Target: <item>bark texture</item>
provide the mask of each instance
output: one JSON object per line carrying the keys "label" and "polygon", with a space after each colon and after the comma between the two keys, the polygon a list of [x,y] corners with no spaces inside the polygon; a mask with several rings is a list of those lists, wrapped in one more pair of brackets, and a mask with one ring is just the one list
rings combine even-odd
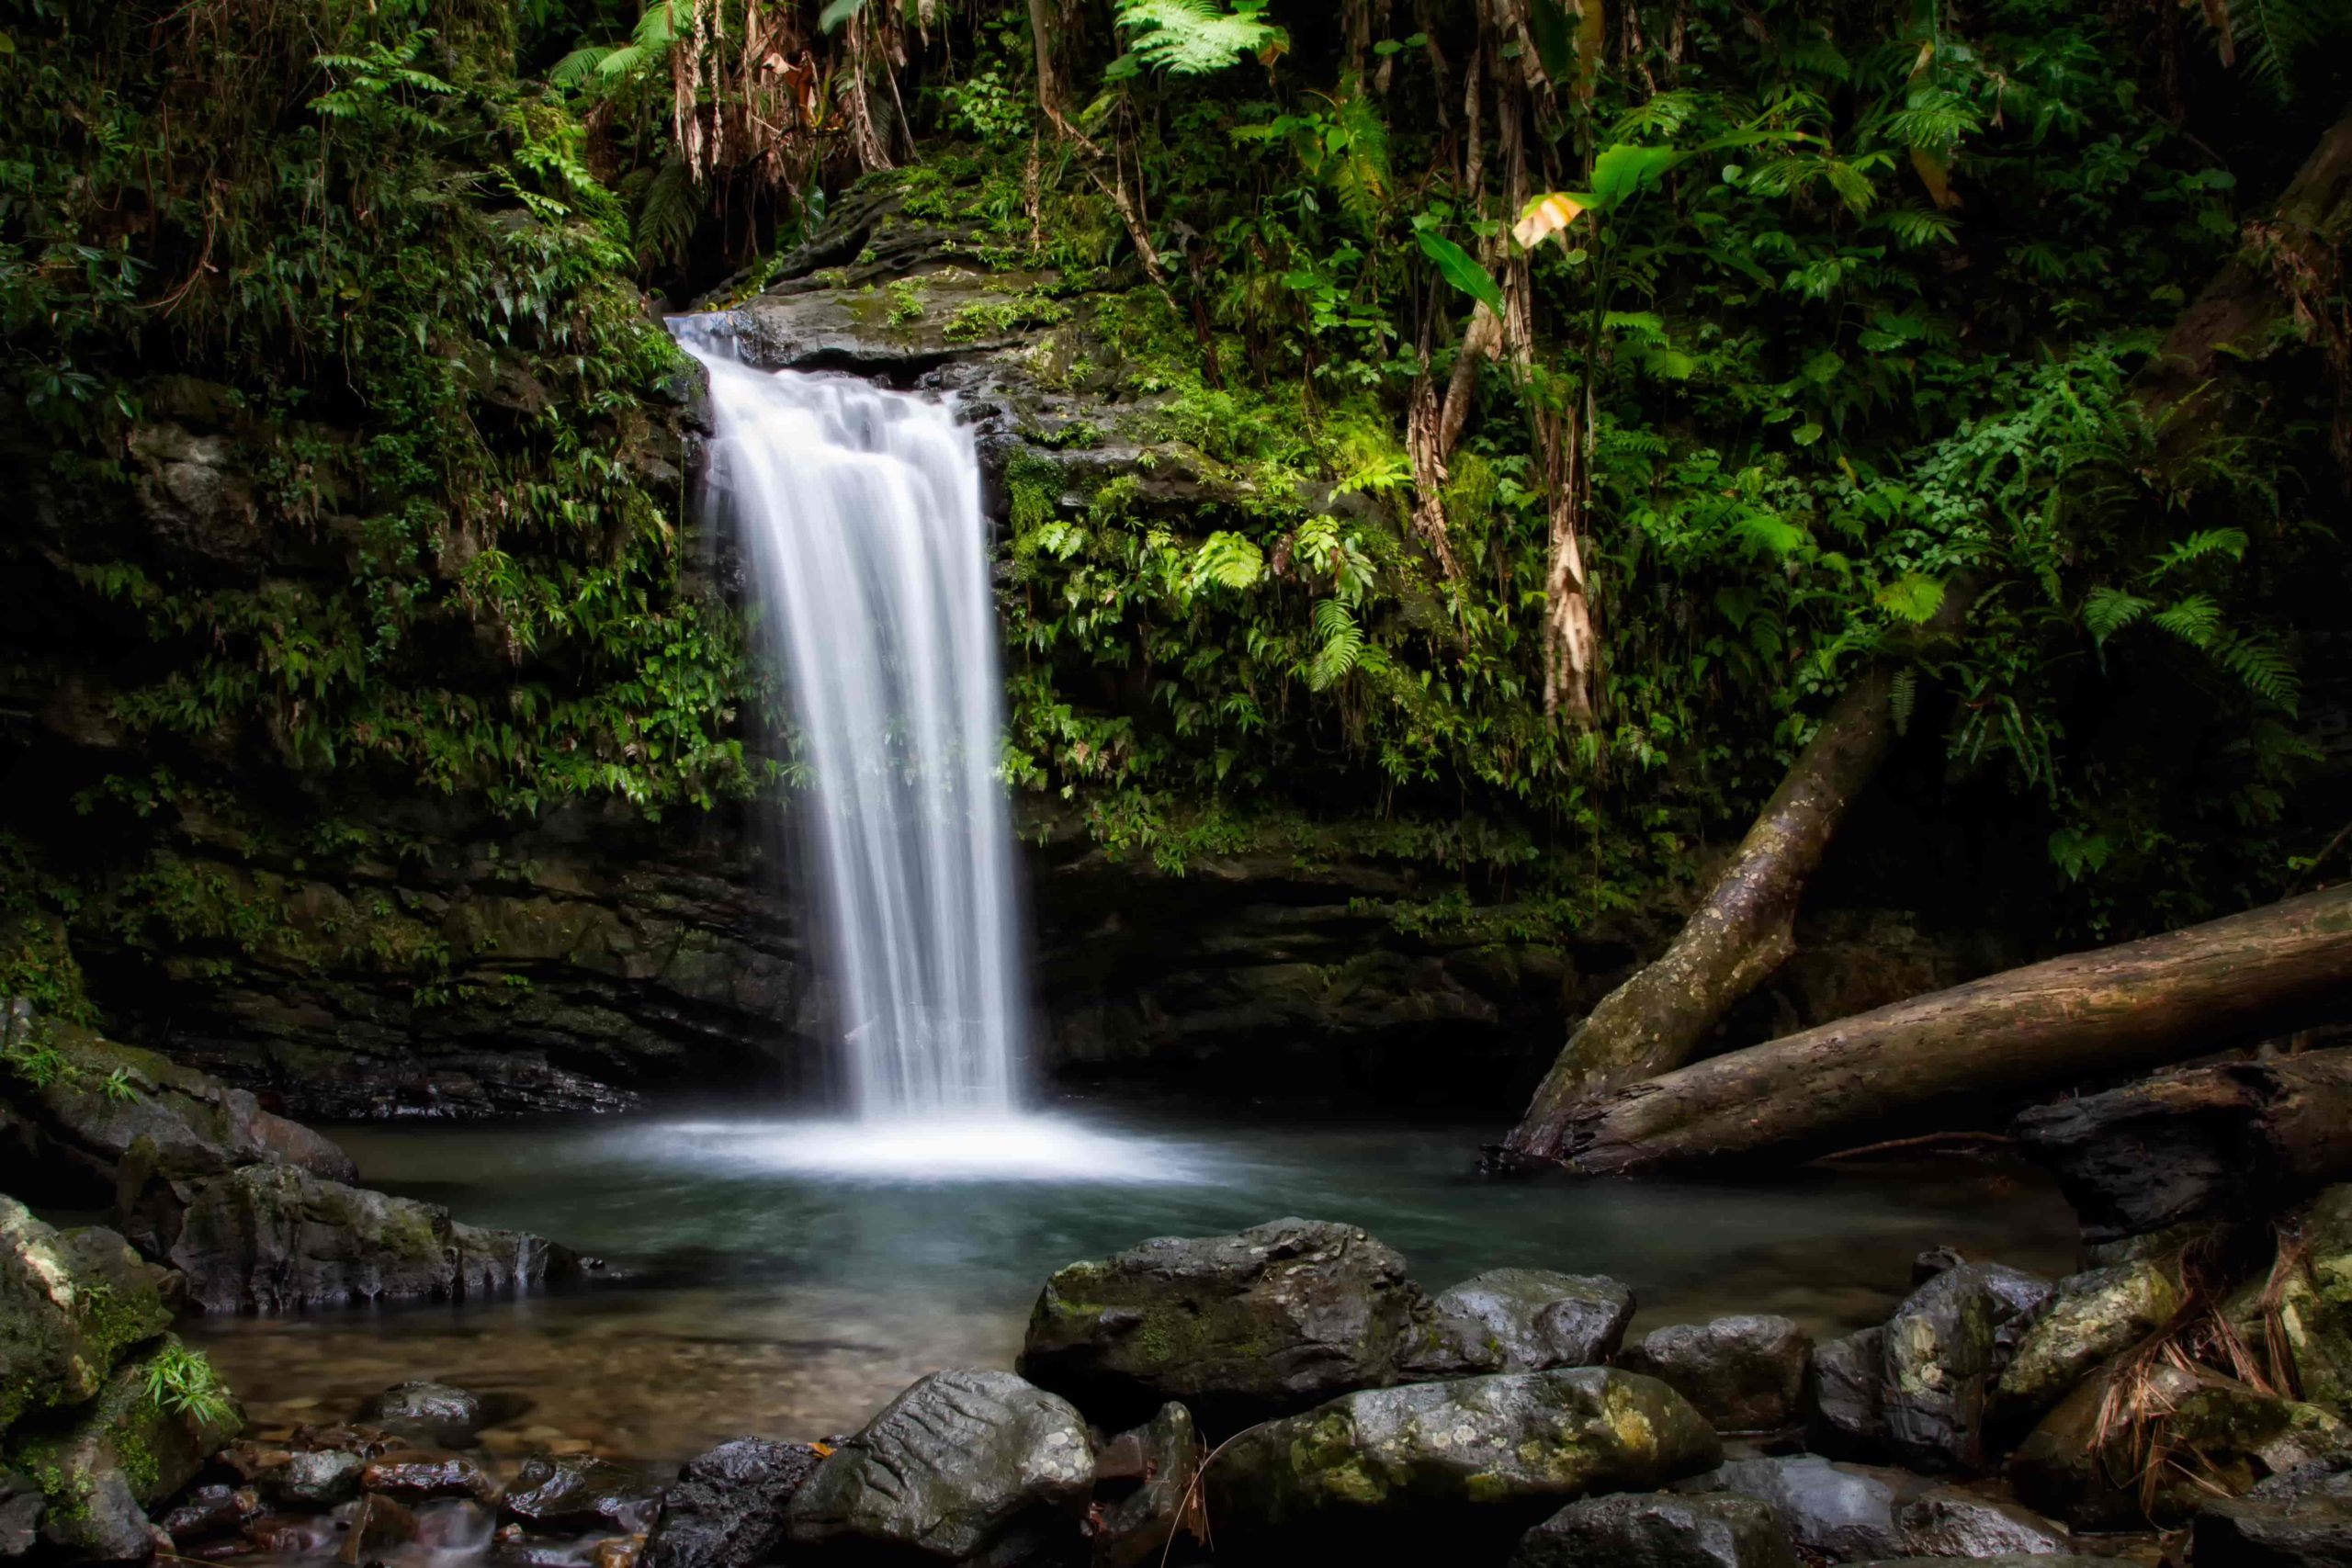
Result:
{"label": "bark texture", "polygon": [[1555,1147],[1560,1162],[1583,1174],[1632,1174],[1752,1155],[1761,1150],[1816,1153],[1867,1131],[1917,1124],[1959,1108],[2017,1099],[2099,1076],[2145,1070],[2321,1021],[2352,1009],[2352,884],[2170,933],[2027,966],[1724,1055],[1577,1104],[1565,1118]]}
{"label": "bark texture", "polygon": [[1571,1112],[1580,1100],[1681,1066],[1724,1011],[1794,953],[1793,922],[1800,897],[1853,798],[1876,773],[1893,736],[1888,670],[1881,665],[1842,695],[1667,952],[1606,997],[1576,1030],[1505,1145],[1516,1155],[1555,1157]]}

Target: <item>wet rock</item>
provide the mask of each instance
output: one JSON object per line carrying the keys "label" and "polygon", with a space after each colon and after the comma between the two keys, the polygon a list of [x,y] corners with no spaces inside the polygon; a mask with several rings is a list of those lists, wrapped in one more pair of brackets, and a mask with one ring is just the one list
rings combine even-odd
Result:
{"label": "wet rock", "polygon": [[2352,1563],[2352,1472],[2319,1464],[2267,1479],[2242,1497],[2211,1501],[2199,1510],[2192,1524],[2192,1553],[2197,1568],[2346,1568]]}
{"label": "wet rock", "polygon": [[815,1447],[748,1438],[723,1444],[688,1462],[667,1493],[643,1551],[646,1568],[748,1568],[771,1557],[782,1543],[789,1504],[823,1458]]}
{"label": "wet rock", "polygon": [[47,1501],[32,1479],[15,1470],[0,1469],[0,1560],[24,1556],[35,1544]]}
{"label": "wet rock", "polygon": [[279,1505],[289,1507],[325,1510],[355,1498],[360,1490],[362,1476],[368,1465],[357,1453],[331,1449],[314,1449],[287,1453],[282,1461],[258,1472],[254,1478],[260,1489]]}
{"label": "wet rock", "polygon": [[2140,1261],[2079,1273],[2060,1281],[2045,1306],[2026,1327],[1990,1396],[1988,1413],[1996,1422],[2028,1420],[2046,1412],[2102,1363],[2137,1343],[2171,1320],[2182,1298],[2171,1273],[2151,1262]]}
{"label": "wet rock", "polygon": [[1434,1299],[1433,1343],[1409,1347],[1400,1357],[1400,1366],[1408,1375],[1434,1371],[1455,1375],[1481,1372],[1520,1372],[1604,1364],[1615,1354],[1635,1306],[1631,1290],[1611,1279],[1524,1269],[1489,1270],[1453,1287]]}
{"label": "wet rock", "polygon": [[236,1532],[262,1513],[261,1497],[251,1488],[232,1487],[223,1482],[191,1487],[156,1521],[178,1546]]}
{"label": "wet rock", "polygon": [[399,1550],[416,1540],[419,1533],[418,1519],[411,1510],[386,1495],[371,1494],[363,1496],[355,1507],[335,1561],[345,1568],[362,1568],[389,1562]]}
{"label": "wet rock", "polygon": [[1613,1369],[1588,1368],[1500,1375],[1361,1392],[1242,1433],[1208,1467],[1209,1510],[1222,1545],[1228,1533],[1247,1537],[1312,1528],[1318,1544],[1331,1539],[1399,1540],[1435,1531],[1453,1538],[1508,1540],[1570,1499],[1602,1492],[1655,1487],[1713,1465],[1721,1453],[1718,1436],[1679,1394],[1653,1379]]}
{"label": "wet rock", "polygon": [[1807,1376],[1813,1448],[1835,1457],[1875,1457],[1884,1451],[1886,1438],[1884,1413],[1884,1328],[1871,1327],[1815,1348]]}
{"label": "wet rock", "polygon": [[[2295,1237],[2302,1251],[2302,1266],[2288,1270],[2279,1286],[2276,1323],[2291,1350],[2302,1397],[2345,1416],[2352,1416],[2352,1184],[2327,1189],[2293,1221]],[[2253,1280],[2230,1304],[2229,1314],[2251,1344],[2261,1344],[2266,1337],[2260,1304],[2267,1280]]]}
{"label": "wet rock", "polygon": [[1799,1568],[1800,1561],[1775,1510],[1757,1499],[1738,1495],[1687,1496],[1623,1494],[1573,1503],[1524,1535],[1510,1562],[1510,1568]]}
{"label": "wet rock", "polygon": [[255,1554],[273,1557],[316,1558],[334,1547],[337,1538],[334,1529],[325,1520],[315,1517],[265,1516],[245,1527],[244,1541]]}
{"label": "wet rock", "polygon": [[[212,1176],[251,1164],[288,1164],[330,1180],[356,1180],[356,1168],[339,1147],[313,1131],[261,1109],[253,1095],[149,1052],[109,1042],[58,1019],[39,1021],[43,1042],[64,1057],[71,1069],[40,1087],[11,1076],[0,1087],[8,1113],[0,1125],[0,1187],[34,1201],[82,1208],[103,1208],[116,1201],[119,1169],[135,1145],[145,1143],[153,1168],[179,1178]],[[0,1028],[24,1032],[33,1026],[28,1017],[16,1015]]]}
{"label": "wet rock", "polygon": [[1132,1488],[1102,1503],[1095,1519],[1092,1557],[1094,1568],[1141,1568],[1162,1560],[1181,1520],[1204,1451],[1188,1409],[1172,1402],[1163,1406],[1148,1424],[1115,1437],[1098,1458],[1096,1471],[1098,1499],[1124,1485]]}
{"label": "wet rock", "polygon": [[1792,1319],[1770,1315],[1735,1315],[1699,1325],[1672,1325],[1653,1331],[1622,1355],[1621,1366],[1658,1378],[1689,1400],[1720,1432],[1761,1432],[1780,1430],[1798,1422],[1813,1341]]}
{"label": "wet rock", "polygon": [[122,1353],[169,1326],[178,1283],[165,1270],[146,1263],[114,1231],[94,1228],[61,1231],[40,1221],[17,1201],[0,1195],[0,1431],[28,1413],[82,1404],[95,1395]]}
{"label": "wet rock", "polygon": [[2073,1538],[2064,1528],[2013,1502],[1982,1496],[1952,1486],[1937,1486],[1904,1506],[1895,1517],[1908,1551],[1920,1556],[1952,1558],[2067,1554],[2073,1551]]}
{"label": "wet rock", "polygon": [[443,1499],[412,1506],[418,1526],[417,1546],[433,1552],[466,1555],[480,1552],[491,1543],[497,1524],[492,1509],[469,1499]]}
{"label": "wet rock", "polygon": [[1392,1382],[1399,1375],[1395,1360],[1408,1328],[1428,1323],[1427,1301],[1406,1277],[1404,1258],[1358,1228],[1287,1218],[1224,1237],[1154,1239],[1102,1260],[1073,1264],[1052,1276],[1032,1313],[1019,1367],[1023,1376],[1109,1422],[1140,1419],[1170,1399],[1184,1401],[1213,1432],[1317,1404],[1336,1393]]}
{"label": "wet rock", "polygon": [[358,1412],[360,1420],[406,1432],[429,1434],[431,1441],[445,1447],[467,1447],[485,1422],[482,1400],[463,1389],[430,1381],[411,1381],[391,1386],[364,1401]]}
{"label": "wet rock", "polygon": [[1884,1326],[1884,1414],[1889,1445],[1897,1458],[1917,1468],[1933,1471],[1982,1469],[1986,1460],[1983,1422],[1991,1383],[2003,1369],[2003,1335],[2050,1295],[2049,1282],[1996,1265],[1963,1264],[1934,1276],[1907,1297]]}
{"label": "wet rock", "polygon": [[119,1365],[91,1402],[74,1412],[60,1431],[18,1433],[13,1461],[40,1483],[50,1503],[42,1530],[47,1540],[83,1555],[107,1562],[144,1560],[153,1548],[148,1511],[177,1493],[237,1432],[243,1419],[232,1404],[219,1419],[162,1408],[149,1394],[149,1369],[155,1356],[180,1350],[177,1339],[165,1335],[153,1348]]}
{"label": "wet rock", "polygon": [[1797,1544],[1813,1552],[1845,1561],[1904,1555],[1913,1550],[1898,1514],[1931,1489],[1931,1483],[1904,1471],[1834,1461],[1815,1454],[1731,1461],[1689,1483],[1684,1490],[1695,1493],[1724,1492],[1757,1499],[1773,1506]]}
{"label": "wet rock", "polygon": [[[208,1314],[272,1313],[405,1298],[446,1299],[468,1295],[468,1283],[490,1269],[473,1255],[486,1233],[454,1224],[445,1208],[320,1179],[290,1166],[251,1166],[196,1183],[152,1179],[141,1188],[136,1206],[148,1217],[165,1259],[187,1276],[190,1299]],[[570,1270],[577,1260],[563,1249],[541,1244],[531,1251],[540,1273],[530,1283]]]}
{"label": "wet rock", "polygon": [[589,1568],[634,1568],[640,1559],[647,1538],[640,1534],[603,1540],[594,1543],[589,1551]]}
{"label": "wet rock", "polygon": [[[1971,1568],[2117,1568],[2117,1559],[2075,1555],[2034,1555],[2005,1554],[1976,1559]],[[1952,1559],[1925,1554],[1921,1556],[1873,1560],[1862,1564],[1860,1568],[1952,1568]]]}
{"label": "wet rock", "polygon": [[540,1533],[583,1534],[603,1528],[634,1535],[650,1526],[659,1505],[661,1488],[650,1472],[640,1466],[596,1457],[535,1457],[524,1462],[500,1505],[505,1517]]}
{"label": "wet rock", "polygon": [[[2009,1461],[2007,1473],[2021,1500],[2081,1529],[2177,1524],[2215,1495],[2243,1495],[2263,1478],[2346,1452],[2352,1438],[2343,1423],[2320,1407],[2263,1393],[2232,1380],[2161,1364],[2147,1371],[2139,1404],[2165,1413],[2147,1429],[2102,1432],[2100,1417],[2111,1374],[2104,1372],[2082,1383],[2035,1427]],[[2165,1460],[2143,1513],[2139,1480],[2146,1464],[2137,1447],[2143,1440]]]}
{"label": "wet rock", "polygon": [[[403,1450],[390,1452],[364,1465],[358,1484],[366,1493],[388,1495],[410,1502],[441,1498],[490,1499],[499,1489],[476,1461],[460,1454]],[[518,1488],[524,1479],[518,1474]]]}
{"label": "wet rock", "polygon": [[1083,1416],[1066,1401],[1008,1373],[983,1368],[933,1373],[905,1391],[820,1465],[789,1506],[787,1533],[794,1553],[848,1560],[893,1553],[909,1560],[1009,1565],[1043,1551],[1074,1549],[1094,1477],[1091,1442]]}

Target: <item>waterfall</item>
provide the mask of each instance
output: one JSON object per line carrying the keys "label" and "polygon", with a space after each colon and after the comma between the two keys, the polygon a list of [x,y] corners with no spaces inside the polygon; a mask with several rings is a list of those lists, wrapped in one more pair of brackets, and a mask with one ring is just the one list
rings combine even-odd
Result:
{"label": "waterfall", "polygon": [[1025,1005],[1012,879],[1012,835],[999,765],[1002,730],[1001,685],[977,446],[950,408],[842,377],[755,370],[738,360],[723,317],[673,321],[678,339],[709,371],[717,435],[710,490],[751,547],[762,626],[785,674],[811,780],[805,795],[816,895],[854,1106],[861,1118],[992,1117],[1014,1111]]}

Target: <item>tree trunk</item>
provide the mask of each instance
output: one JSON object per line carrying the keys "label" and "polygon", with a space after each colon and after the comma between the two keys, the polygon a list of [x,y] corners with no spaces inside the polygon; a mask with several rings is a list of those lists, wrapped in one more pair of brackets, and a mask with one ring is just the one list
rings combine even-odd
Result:
{"label": "tree trunk", "polygon": [[1556,1145],[1560,1162],[1581,1174],[1631,1174],[1750,1155],[1769,1147],[1815,1154],[1867,1130],[1871,1136],[1989,1101],[2007,1101],[2102,1076],[2149,1069],[2327,1019],[2352,1008],[2352,884],[2174,932],[2027,966],[1724,1055],[1582,1102],[1568,1112]]}
{"label": "tree trunk", "polygon": [[1793,919],[1803,890],[1853,798],[1875,773],[1893,739],[1889,671],[1883,666],[1872,670],[1841,696],[1668,951],[1607,996],[1576,1030],[1505,1145],[1515,1154],[1539,1158],[1556,1157],[1569,1114],[1579,1100],[1683,1065],[1724,1012],[1793,953]]}
{"label": "tree trunk", "polygon": [[1028,10],[1033,34],[1039,104],[1048,119],[1058,126],[1061,121],[1057,76],[1054,62],[1053,0],[1028,0]]}

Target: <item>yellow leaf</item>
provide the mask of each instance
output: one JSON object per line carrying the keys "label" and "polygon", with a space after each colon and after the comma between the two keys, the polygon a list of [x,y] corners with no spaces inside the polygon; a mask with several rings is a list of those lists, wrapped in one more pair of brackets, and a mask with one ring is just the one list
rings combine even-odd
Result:
{"label": "yellow leaf", "polygon": [[1529,202],[1512,231],[1514,238],[1522,249],[1531,251],[1549,237],[1561,231],[1587,209],[1566,193],[1554,192],[1537,197]]}
{"label": "yellow leaf", "polygon": [[1930,40],[1922,44],[1921,49],[1909,77],[1910,81],[1916,82],[1926,73],[1932,61],[1935,51],[1934,42]]}
{"label": "yellow leaf", "polygon": [[1604,0],[1583,0],[1579,9],[1579,24],[1577,46],[1577,97],[1589,103],[1594,96],[1596,79],[1605,44],[1605,21]]}
{"label": "yellow leaf", "polygon": [[1949,210],[1960,205],[1961,197],[1950,188],[1948,168],[1944,163],[1925,149],[1915,147],[1910,150],[1910,158],[1914,167],[1938,209]]}

